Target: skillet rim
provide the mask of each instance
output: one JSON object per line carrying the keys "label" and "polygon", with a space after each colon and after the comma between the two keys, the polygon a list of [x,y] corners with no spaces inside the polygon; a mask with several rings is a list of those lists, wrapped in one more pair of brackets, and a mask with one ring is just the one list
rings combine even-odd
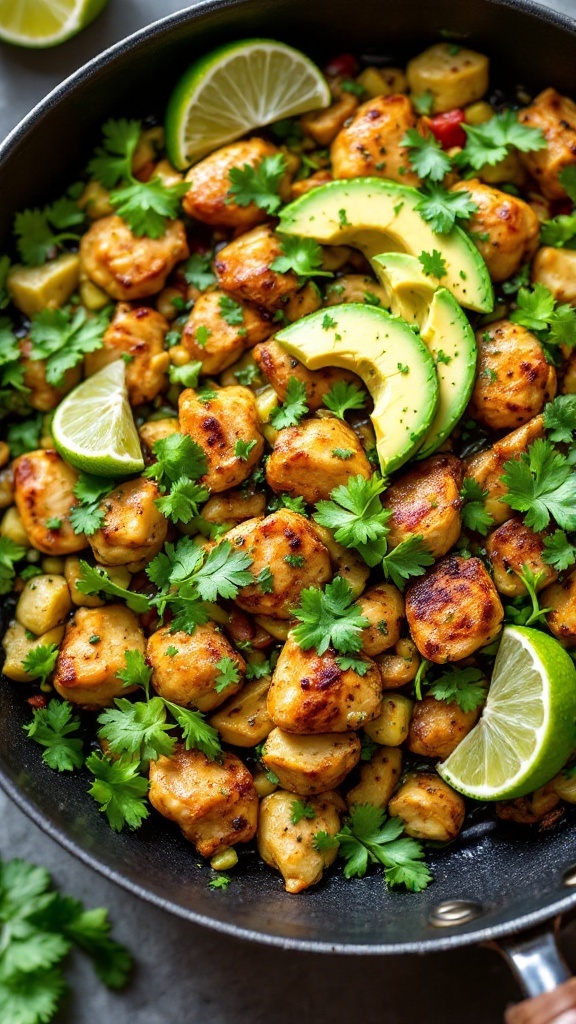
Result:
{"label": "skillet rim", "polygon": [[[227,934],[235,938],[295,951],[347,955],[395,955],[445,951],[478,943],[488,943],[543,924],[576,907],[576,891],[564,896],[537,910],[495,925],[473,927],[465,932],[453,934],[439,933],[437,938],[395,943],[334,943],[313,939],[299,939],[251,929],[198,912],[174,902],[133,881],[85,849],[45,816],[39,806],[24,794],[0,760],[0,785],[7,795],[40,829],[83,863],[133,895],[184,920]],[[204,14],[243,6],[248,0],[200,0],[196,4],[160,18],[113,44],[93,57],[51,90],[9,133],[0,144],[0,169],[41,120],[70,93],[128,52],[143,47],[183,24],[187,24]],[[493,8],[506,8],[550,24],[576,38],[576,18],[529,0],[483,0]]]}

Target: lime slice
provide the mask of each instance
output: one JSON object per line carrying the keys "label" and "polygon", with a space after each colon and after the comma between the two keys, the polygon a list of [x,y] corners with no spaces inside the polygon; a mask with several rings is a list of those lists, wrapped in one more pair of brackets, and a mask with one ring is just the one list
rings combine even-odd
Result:
{"label": "lime slice", "polygon": [[478,724],[438,768],[443,779],[458,791],[475,799],[488,801],[517,798],[533,791],[551,779],[563,767],[574,747],[574,729],[576,718],[576,668],[566,651],[554,638],[535,629],[508,626],[504,630],[495,664],[487,701]]}
{"label": "lime slice", "polygon": [[140,444],[127,396],[125,381],[125,364],[121,359],[110,364],[87,379],[67,395],[58,407],[52,422],[52,435],[56,447],[64,459],[79,470],[102,476],[121,476],[140,472],[144,467]]}
{"label": "lime slice", "polygon": [[92,21],[106,5],[109,0],[0,0],[0,40],[27,47],[36,47],[40,48],[54,46],[73,36]]}
{"label": "lime slice", "polygon": [[284,118],[293,116],[330,104],[330,90],[318,67],[302,53],[285,44],[265,39],[248,39],[219,47],[194,63],[180,79],[169,100],[166,116],[166,145],[169,158],[176,167],[184,169],[218,147],[236,139],[254,129]]}

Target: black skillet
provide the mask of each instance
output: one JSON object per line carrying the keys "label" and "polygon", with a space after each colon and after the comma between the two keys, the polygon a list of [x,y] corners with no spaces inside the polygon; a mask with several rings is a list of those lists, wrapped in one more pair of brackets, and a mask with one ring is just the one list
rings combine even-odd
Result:
{"label": "black skillet", "polygon": [[[86,778],[57,775],[41,763],[40,748],[28,741],[21,727],[30,714],[21,688],[3,680],[0,689],[0,782],[15,802],[55,839],[89,865],[136,894],[187,919],[243,937],[293,949],[357,954],[420,953],[497,940],[521,977],[527,996],[551,991],[569,975],[554,946],[552,921],[576,905],[576,844],[570,815],[554,832],[539,834],[496,826],[488,815],[473,817],[455,847],[434,853],[431,860],[435,883],[419,895],[384,892],[380,876],[349,883],[337,872],[299,898],[285,894],[278,876],[259,866],[253,852],[242,852],[232,887],[225,893],[207,889],[207,873],[174,826],[155,815],[135,834],[114,834],[86,794]],[[569,95],[576,96],[576,21],[520,0],[353,0],[210,0],[151,25],[98,56],[49,95],[0,146],[0,252],[6,248],[14,211],[47,201],[82,168],[105,117],[160,115],[177,76],[193,59],[218,43],[251,35],[271,36],[292,43],[319,59],[344,50],[400,62],[448,32],[491,55],[494,83],[524,83],[533,91],[551,84]],[[556,991],[539,1016],[520,1019],[551,1022],[559,1010],[576,1007],[570,986]]]}

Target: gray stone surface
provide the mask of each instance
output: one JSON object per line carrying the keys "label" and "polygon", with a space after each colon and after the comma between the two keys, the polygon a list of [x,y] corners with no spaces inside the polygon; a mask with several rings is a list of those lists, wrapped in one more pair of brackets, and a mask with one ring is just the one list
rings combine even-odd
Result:
{"label": "gray stone surface", "polygon": [[[297,1018],[306,1024],[343,1024],[350,1021],[378,1024],[497,1024],[507,1003],[518,995],[510,973],[494,952],[477,948],[419,958],[339,958],[298,954],[240,942],[182,921],[141,902],[80,864],[40,831],[0,791],[0,852],[3,857],[20,856],[46,865],[61,888],[90,904],[110,907],[117,936],[131,948],[138,962],[130,987],[121,995],[111,994],[98,984],[80,957],[72,962],[69,973],[73,991],[58,1017],[58,1024],[92,1024],[97,1019],[113,1024],[236,1024],[248,1020],[253,1024],[288,1024]],[[105,46],[157,18],[186,6],[176,0],[114,0],[89,30],[58,49],[42,53],[0,46],[0,135],[4,135],[50,88]],[[562,937],[571,966],[576,967],[576,927],[568,924]],[[548,4],[576,17],[576,0],[557,0]]]}

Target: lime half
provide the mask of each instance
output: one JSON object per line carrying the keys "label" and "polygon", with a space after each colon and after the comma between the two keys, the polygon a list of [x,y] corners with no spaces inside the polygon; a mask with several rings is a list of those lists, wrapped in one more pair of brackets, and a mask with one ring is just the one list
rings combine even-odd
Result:
{"label": "lime half", "polygon": [[0,0],[0,40],[27,47],[36,47],[40,48],[54,46],[73,36],[92,21],[106,5],[109,0]]}
{"label": "lime half", "polygon": [[169,100],[166,116],[166,145],[169,158],[176,167],[184,169],[210,152],[254,129],[284,118],[293,116],[330,104],[329,88],[318,67],[301,52],[285,44],[265,39],[249,39],[222,46],[196,61],[184,74],[176,86]]}
{"label": "lime half", "polygon": [[127,396],[125,380],[125,365],[122,359],[110,364],[87,379],[67,395],[58,407],[52,421],[52,435],[56,447],[64,459],[77,469],[100,476],[123,476],[143,471],[144,464],[138,435]]}
{"label": "lime half", "polygon": [[551,636],[530,628],[509,626],[504,629],[495,664],[487,701],[478,724],[438,768],[443,779],[457,790],[475,799],[488,801],[517,798],[533,791],[551,779],[563,767],[574,747],[576,712],[576,668],[564,648]]}

